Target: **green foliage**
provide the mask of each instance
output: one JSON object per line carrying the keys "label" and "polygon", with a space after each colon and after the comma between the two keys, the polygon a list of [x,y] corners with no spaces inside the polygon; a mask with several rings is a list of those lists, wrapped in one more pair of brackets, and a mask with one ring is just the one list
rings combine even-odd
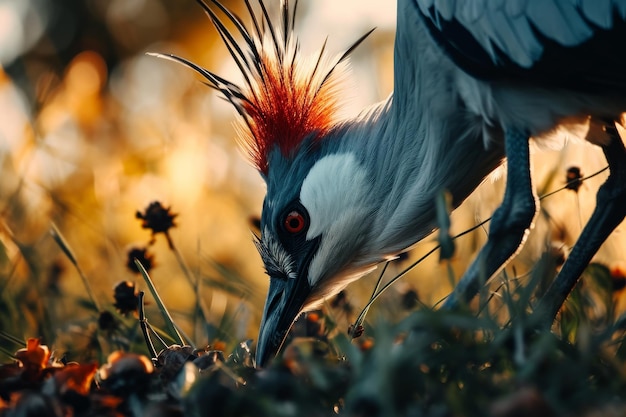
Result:
{"label": "green foliage", "polygon": [[[548,410],[553,415],[575,415],[621,402],[620,397],[626,387],[623,371],[623,328],[618,324],[592,330],[587,322],[579,327],[574,340],[570,341],[546,330],[537,330],[529,317],[519,318],[503,327],[492,317],[476,317],[469,314],[424,310],[414,312],[398,324],[379,323],[368,331],[375,342],[370,349],[363,350],[342,335],[330,341],[341,354],[321,354],[306,342],[295,340],[267,370],[254,371],[246,379],[245,385],[236,383],[223,372],[218,370],[200,378],[185,398],[185,415],[253,415],[257,416],[324,415],[411,416],[438,416],[531,415]],[[533,400],[523,405],[521,414],[498,414],[509,405],[513,407],[520,398]]]}
{"label": "green foliage", "polygon": [[[574,416],[609,410],[618,413],[626,411],[622,395],[626,387],[626,348],[624,344],[626,318],[617,317],[615,277],[603,264],[591,264],[550,331],[533,314],[533,307],[557,265],[555,253],[546,252],[526,279],[501,273],[503,281],[477,303],[462,311],[436,311],[416,301],[399,316],[394,295],[378,299],[380,279],[371,299],[356,321],[365,327],[365,336],[353,339],[341,329],[341,314],[350,316],[351,306],[345,294],[321,311],[299,318],[281,354],[265,369],[255,369],[251,339],[239,343],[234,336],[239,310],[207,323],[200,300],[200,285],[246,296],[245,281],[222,263],[212,262],[215,278],[193,273],[176,253],[181,270],[196,287],[193,295],[198,301],[189,314],[194,322],[202,321],[213,345],[203,349],[169,344],[174,340],[191,340],[177,333],[179,326],[169,313],[144,265],[135,262],[153,296],[151,310],[139,310],[139,321],[131,314],[137,290],[129,281],[117,287],[109,300],[95,300],[89,291],[71,302],[83,312],[56,332],[59,296],[45,280],[38,279],[33,285],[13,285],[0,299],[3,327],[0,337],[0,353],[7,358],[0,368],[0,397],[8,404],[4,415],[23,412],[34,399],[23,390],[24,368],[11,363],[25,336],[18,331],[20,311],[28,312],[21,320],[37,326],[47,342],[64,348],[62,355],[53,355],[42,371],[28,374],[31,393],[77,416],[90,415],[96,411],[133,416],[145,415],[155,409],[185,416],[434,416],[518,416],[551,415]],[[84,392],[74,392],[71,398],[58,392],[75,389],[60,382],[71,370],[66,363],[68,358],[86,365],[96,360],[101,369],[80,367],[84,379],[95,376],[97,382]],[[52,238],[85,282],[89,278],[82,272],[67,240],[55,228]],[[394,320],[365,321],[367,310],[375,298],[382,308],[397,312]],[[34,271],[44,270],[39,259],[22,248]],[[31,294],[49,290],[49,297],[34,303]],[[54,373],[58,391],[51,391],[45,379]],[[115,398],[104,405],[99,403],[103,395]],[[170,238],[169,250],[177,251]]]}

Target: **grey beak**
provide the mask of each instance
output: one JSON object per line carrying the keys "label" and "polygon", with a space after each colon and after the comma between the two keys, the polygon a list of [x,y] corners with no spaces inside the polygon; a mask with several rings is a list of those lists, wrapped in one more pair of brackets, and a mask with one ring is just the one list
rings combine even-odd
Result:
{"label": "grey beak", "polygon": [[300,313],[306,299],[310,292],[310,288],[305,275],[294,278],[270,278],[270,285],[262,319],[257,343],[256,356],[256,363],[258,367],[263,367],[279,352],[293,323]]}

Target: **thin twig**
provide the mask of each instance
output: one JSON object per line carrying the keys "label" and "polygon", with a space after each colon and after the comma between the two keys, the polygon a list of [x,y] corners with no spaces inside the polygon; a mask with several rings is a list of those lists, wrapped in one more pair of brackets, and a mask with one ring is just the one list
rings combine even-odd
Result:
{"label": "thin twig", "polygon": [[359,317],[362,321],[367,311],[376,299],[387,289],[425,259],[431,255],[439,249],[441,245],[437,245],[420,258],[397,275],[382,287],[379,291],[375,291],[368,302],[363,309]]}
{"label": "thin twig", "polygon": [[22,347],[26,346],[25,345],[24,341],[4,331],[0,331],[0,338],[2,338],[13,343],[18,345]]}
{"label": "thin twig", "polygon": [[138,295],[138,303],[139,323],[147,346],[149,351],[152,358],[157,358],[157,353],[153,343],[148,332],[148,325],[147,320],[144,313],[144,301],[143,303],[144,295],[144,291],[140,291]]}
{"label": "thin twig", "polygon": [[162,344],[163,348],[168,348],[169,346],[167,342],[161,337],[160,333],[162,333],[167,336],[168,336],[166,333],[161,330],[157,328],[155,329],[150,323],[146,321],[146,324],[148,329],[159,341]]}
{"label": "thin twig", "polygon": [[[357,330],[357,329],[362,323],[369,309],[370,304],[368,304],[361,312],[357,318],[354,325],[350,336],[354,339],[354,334]],[[382,281],[383,277],[390,262],[391,261],[387,261],[382,269],[380,273],[376,284],[370,297],[370,301],[375,297],[378,290]]]}
{"label": "thin twig", "polygon": [[179,332],[177,327],[174,322],[170,314],[159,295],[152,281],[147,272],[139,260],[135,259],[134,261],[136,265],[147,284],[163,316],[164,316],[166,325],[175,337],[172,339],[180,341],[181,346],[185,344],[183,338]]}

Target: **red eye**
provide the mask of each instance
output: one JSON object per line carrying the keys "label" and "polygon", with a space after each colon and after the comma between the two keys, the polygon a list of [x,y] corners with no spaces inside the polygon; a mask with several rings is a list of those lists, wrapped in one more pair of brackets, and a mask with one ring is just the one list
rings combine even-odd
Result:
{"label": "red eye", "polygon": [[285,230],[290,233],[295,234],[301,232],[305,227],[305,219],[303,215],[299,212],[294,210],[294,211],[289,212],[285,218],[284,224]]}

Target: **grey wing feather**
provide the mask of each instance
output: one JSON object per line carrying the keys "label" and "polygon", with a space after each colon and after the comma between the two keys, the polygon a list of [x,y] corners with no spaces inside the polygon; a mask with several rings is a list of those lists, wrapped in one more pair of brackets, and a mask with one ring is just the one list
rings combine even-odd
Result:
{"label": "grey wing feather", "polygon": [[532,1],[528,2],[527,16],[537,30],[547,38],[555,41],[564,46],[574,46],[583,42],[590,38],[593,34],[593,30],[588,23],[584,20],[580,9],[576,9],[574,5],[567,1],[551,0],[543,0],[542,2]]}
{"label": "grey wing feather", "polygon": [[[598,29],[609,29],[613,27],[615,13],[623,20],[626,15],[626,1],[621,0],[414,0],[425,18],[429,20],[435,28],[442,31],[442,36],[463,36],[467,34],[456,30],[445,30],[452,25],[459,25],[464,31],[468,32],[496,64],[504,57],[520,67],[529,68],[542,57],[546,41],[552,41],[564,47],[572,47],[582,44],[592,38]],[[470,49],[463,53],[473,53]],[[458,40],[450,39],[452,43]]]}
{"label": "grey wing feather", "polygon": [[603,29],[608,29],[612,26],[613,20],[612,8],[615,5],[608,1],[586,0],[581,0],[580,3],[584,16],[594,24]]}

